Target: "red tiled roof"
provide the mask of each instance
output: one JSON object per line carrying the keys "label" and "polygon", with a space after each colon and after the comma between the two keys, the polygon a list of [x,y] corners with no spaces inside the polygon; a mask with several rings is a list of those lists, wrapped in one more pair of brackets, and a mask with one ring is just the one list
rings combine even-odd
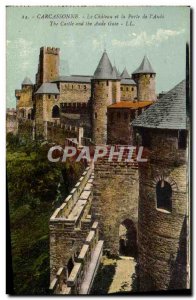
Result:
{"label": "red tiled roof", "polygon": [[154,101],[142,101],[138,102],[126,101],[120,101],[122,102],[118,102],[108,106],[108,108],[125,108],[136,109],[145,107],[150,105],[154,103]]}

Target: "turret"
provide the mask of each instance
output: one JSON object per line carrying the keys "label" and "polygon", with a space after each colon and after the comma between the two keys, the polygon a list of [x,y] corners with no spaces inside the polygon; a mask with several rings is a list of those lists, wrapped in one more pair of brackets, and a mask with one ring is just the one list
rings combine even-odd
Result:
{"label": "turret", "polygon": [[120,78],[117,74],[115,67],[114,69],[105,50],[94,73],[94,76],[92,80],[92,115],[93,135],[92,137],[95,144],[105,144],[107,140],[107,106],[113,103],[120,101]]}
{"label": "turret", "polygon": [[139,195],[138,228],[138,246],[139,250],[138,265],[138,276],[140,291],[149,291],[179,289],[184,289],[189,288],[189,268],[188,251],[189,237],[188,235],[189,217],[188,172],[187,164],[188,155],[187,142],[188,134],[186,120],[186,98],[185,81],[182,81],[158,101],[155,103],[142,114],[134,120],[132,124],[136,132],[138,143],[143,145],[146,153],[148,153],[147,161],[139,164],[139,180],[140,184]]}
{"label": "turret", "polygon": [[40,49],[39,62],[38,67],[38,71],[36,75],[36,84],[38,88],[42,83],[53,81],[59,77],[59,53],[60,49],[59,48],[49,47],[43,47],[41,48]]}
{"label": "turret", "polygon": [[137,97],[138,101],[156,101],[156,95],[155,78],[156,74],[151,65],[147,57],[148,56],[144,56],[143,60],[141,64],[132,74],[133,78],[137,84]]}
{"label": "turret", "polygon": [[33,87],[33,84],[29,77],[25,77],[22,83],[22,88],[25,87]]}

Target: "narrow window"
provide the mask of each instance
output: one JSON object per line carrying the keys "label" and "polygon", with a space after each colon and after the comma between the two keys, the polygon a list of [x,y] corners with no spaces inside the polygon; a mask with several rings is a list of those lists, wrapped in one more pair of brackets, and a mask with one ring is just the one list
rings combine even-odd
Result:
{"label": "narrow window", "polygon": [[95,112],[95,119],[97,119],[97,112]]}
{"label": "narrow window", "polygon": [[86,90],[86,85],[84,85],[84,89]]}
{"label": "narrow window", "polygon": [[122,90],[120,91],[123,91],[123,87],[119,88]]}
{"label": "narrow window", "polygon": [[72,84],[72,90],[74,86]]}
{"label": "narrow window", "polygon": [[52,98],[51,97],[51,95],[48,95],[48,99]]}
{"label": "narrow window", "polygon": [[127,87],[126,90],[127,91],[130,89]]}
{"label": "narrow window", "polygon": [[80,85],[78,85],[79,90],[80,89]]}
{"label": "narrow window", "polygon": [[55,95],[55,99],[57,99],[57,95]]}
{"label": "narrow window", "polygon": [[107,79],[106,84],[108,87],[108,81]]}
{"label": "narrow window", "polygon": [[156,186],[156,192],[157,204],[157,208],[166,210],[170,212],[171,212],[172,208],[172,189],[170,184],[166,181],[162,179],[162,180],[159,181]]}
{"label": "narrow window", "polygon": [[132,91],[134,91],[134,88],[132,86]]}

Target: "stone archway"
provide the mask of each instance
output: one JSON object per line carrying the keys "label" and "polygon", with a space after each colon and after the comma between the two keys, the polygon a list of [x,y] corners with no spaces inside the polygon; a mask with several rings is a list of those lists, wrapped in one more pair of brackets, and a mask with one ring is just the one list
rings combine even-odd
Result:
{"label": "stone archway", "polygon": [[136,258],[137,254],[137,231],[135,225],[133,221],[129,219],[126,219],[120,224],[119,229],[119,255],[124,256],[130,256]]}

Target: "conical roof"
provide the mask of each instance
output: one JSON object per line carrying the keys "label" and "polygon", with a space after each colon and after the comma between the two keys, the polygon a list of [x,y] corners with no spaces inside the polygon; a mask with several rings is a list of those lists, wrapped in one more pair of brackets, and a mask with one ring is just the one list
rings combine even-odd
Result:
{"label": "conical roof", "polygon": [[113,73],[113,68],[108,56],[105,50],[104,52],[95,71],[94,74],[94,79],[114,79],[113,76],[112,71]]}
{"label": "conical roof", "polygon": [[130,79],[131,77],[128,73],[127,69],[125,68],[127,67],[125,67],[121,75],[121,78],[124,79]]}
{"label": "conical roof", "polygon": [[29,77],[25,77],[22,83],[22,85],[33,85],[33,83],[31,81]]}
{"label": "conical roof", "polygon": [[136,69],[132,74],[142,74],[140,73],[148,74],[148,73],[152,74],[156,74],[156,73],[153,69],[146,55],[145,55],[140,66],[138,66],[140,67]]}
{"label": "conical roof", "polygon": [[112,75],[113,79],[120,79],[120,75],[116,67],[117,66],[113,66],[113,68]]}

